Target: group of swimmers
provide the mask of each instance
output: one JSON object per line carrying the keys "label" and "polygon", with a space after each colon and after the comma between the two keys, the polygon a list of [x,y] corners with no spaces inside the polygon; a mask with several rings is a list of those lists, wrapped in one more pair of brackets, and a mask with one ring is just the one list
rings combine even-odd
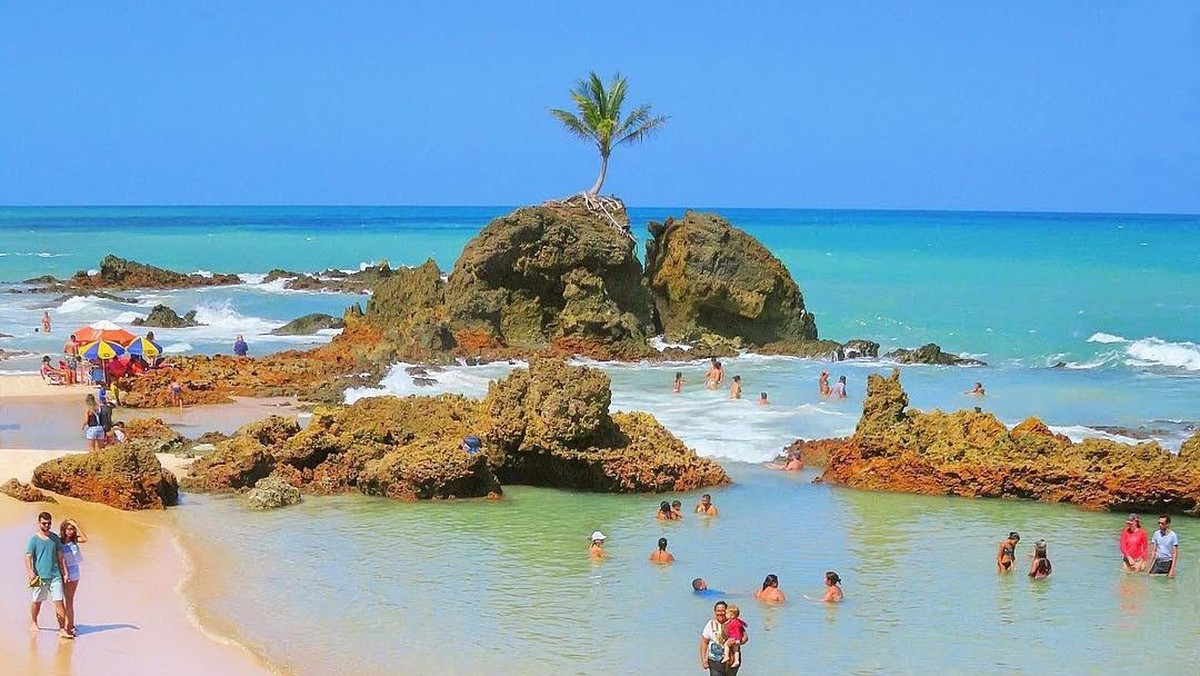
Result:
{"label": "group of swimmers", "polygon": [[[1118,548],[1122,557],[1122,566],[1126,571],[1144,573],[1151,575],[1165,575],[1169,578],[1174,578],[1178,559],[1178,534],[1171,529],[1171,517],[1166,514],[1159,515],[1157,523],[1158,528],[1149,539],[1141,526],[1138,514],[1130,514],[1118,538]],[[1031,563],[1028,573],[1029,578],[1040,580],[1051,576],[1053,568],[1047,554],[1047,542],[1039,538],[1030,554]],[[1001,574],[1012,572],[1015,562],[1017,546],[1020,540],[1019,532],[1013,531],[1000,543],[996,557],[997,571]],[[1154,559],[1149,559],[1150,545],[1154,545]]]}
{"label": "group of swimmers", "polygon": [[[724,381],[724,367],[716,357],[712,357],[709,368],[705,375],[705,389],[714,390],[719,389]],[[733,375],[728,394],[731,399],[741,399],[743,390],[741,376]],[[684,380],[683,373],[676,371],[672,389],[673,393],[678,394],[682,392]],[[761,392],[757,403],[762,406],[770,405],[767,392]]]}
{"label": "group of swimmers", "polygon": [[[750,640],[746,622],[740,618],[740,608],[721,599],[714,605],[714,615],[702,631],[700,649],[702,667],[708,670],[711,676],[736,676],[741,664],[741,646]],[[840,575],[831,569],[824,574],[825,594],[819,598],[804,596],[804,600],[835,605],[844,599]],[[772,573],[766,576],[760,589],[753,594],[754,599],[767,604],[778,604],[786,602],[786,596],[780,588],[778,576]],[[660,521],[683,520],[682,501],[661,501],[654,517]],[[651,564],[668,565],[675,563],[675,556],[668,551],[668,538],[660,537],[649,557]],[[589,538],[589,556],[594,560],[602,560],[607,557],[604,547],[607,536],[597,529]],[[703,494],[692,512],[703,517],[717,517],[721,513],[709,494]],[[694,595],[705,597],[725,597],[725,592],[710,589],[703,578],[696,578],[691,582]]]}

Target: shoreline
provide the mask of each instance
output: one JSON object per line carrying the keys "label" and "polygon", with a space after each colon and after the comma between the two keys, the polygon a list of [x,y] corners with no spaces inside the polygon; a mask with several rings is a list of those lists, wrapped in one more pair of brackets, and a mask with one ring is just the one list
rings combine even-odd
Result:
{"label": "shoreline", "polygon": [[[85,557],[79,594],[77,598],[79,637],[72,641],[56,637],[52,603],[43,604],[36,636],[28,631],[28,593],[22,585],[9,588],[0,616],[0,660],[16,673],[43,673],[56,675],[130,673],[130,668],[157,663],[174,674],[281,674],[251,647],[205,624],[189,591],[196,582],[194,558],[182,539],[176,514],[170,510],[159,512],[128,512],[55,494],[58,504],[25,503],[0,495],[0,539],[8,551],[22,550],[40,511],[48,511],[55,517],[55,529],[65,517],[78,519],[91,540],[83,546]],[[35,466],[49,459],[82,452],[8,449],[0,452],[0,475],[28,482]],[[0,570],[9,580],[24,577],[24,559],[15,555],[0,557]],[[180,474],[190,460],[159,454],[166,468]]]}

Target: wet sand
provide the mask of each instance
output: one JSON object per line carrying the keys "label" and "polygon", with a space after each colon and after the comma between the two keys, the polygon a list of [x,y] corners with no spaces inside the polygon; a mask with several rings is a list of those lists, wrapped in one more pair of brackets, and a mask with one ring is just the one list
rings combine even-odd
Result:
{"label": "wet sand", "polygon": [[[174,515],[170,512],[132,513],[61,497],[59,504],[22,503],[0,495],[0,548],[9,553],[0,557],[0,579],[14,581],[0,595],[0,661],[6,674],[39,674],[263,674],[272,672],[256,657],[236,643],[205,634],[191,619],[192,609],[180,590],[189,568],[174,535]],[[26,543],[36,526],[36,515],[45,509],[55,516],[55,529],[63,518],[77,518],[90,540],[82,546],[85,558],[76,600],[78,639],[68,640],[58,638],[52,604],[43,604],[37,633],[29,631],[29,591],[19,582],[25,578],[22,555]],[[0,473],[12,474],[7,457]]]}

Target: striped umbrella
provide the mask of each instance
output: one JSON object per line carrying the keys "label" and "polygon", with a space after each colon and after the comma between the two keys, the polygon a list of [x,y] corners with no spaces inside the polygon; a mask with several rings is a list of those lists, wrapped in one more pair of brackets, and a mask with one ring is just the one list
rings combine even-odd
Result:
{"label": "striped umbrella", "polygon": [[118,343],[106,340],[98,340],[82,347],[79,354],[85,359],[106,361],[124,354],[127,350]]}
{"label": "striped umbrella", "polygon": [[162,352],[162,346],[156,342],[145,337],[138,337],[128,344],[126,348],[129,354],[142,357],[147,360],[152,360],[158,357]]}

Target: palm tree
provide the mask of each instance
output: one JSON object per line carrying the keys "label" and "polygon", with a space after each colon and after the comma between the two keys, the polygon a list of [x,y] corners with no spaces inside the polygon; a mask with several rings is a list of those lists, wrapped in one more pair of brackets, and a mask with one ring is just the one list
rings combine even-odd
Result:
{"label": "palm tree", "polygon": [[564,125],[568,131],[582,139],[596,143],[601,157],[600,171],[595,183],[585,194],[592,197],[597,196],[605,180],[609,157],[613,148],[621,144],[640,142],[667,122],[668,116],[651,116],[651,107],[647,103],[637,107],[622,120],[621,111],[627,92],[627,81],[617,73],[607,87],[595,72],[591,72],[588,79],[578,81],[571,95],[579,114],[552,107],[549,112]]}

